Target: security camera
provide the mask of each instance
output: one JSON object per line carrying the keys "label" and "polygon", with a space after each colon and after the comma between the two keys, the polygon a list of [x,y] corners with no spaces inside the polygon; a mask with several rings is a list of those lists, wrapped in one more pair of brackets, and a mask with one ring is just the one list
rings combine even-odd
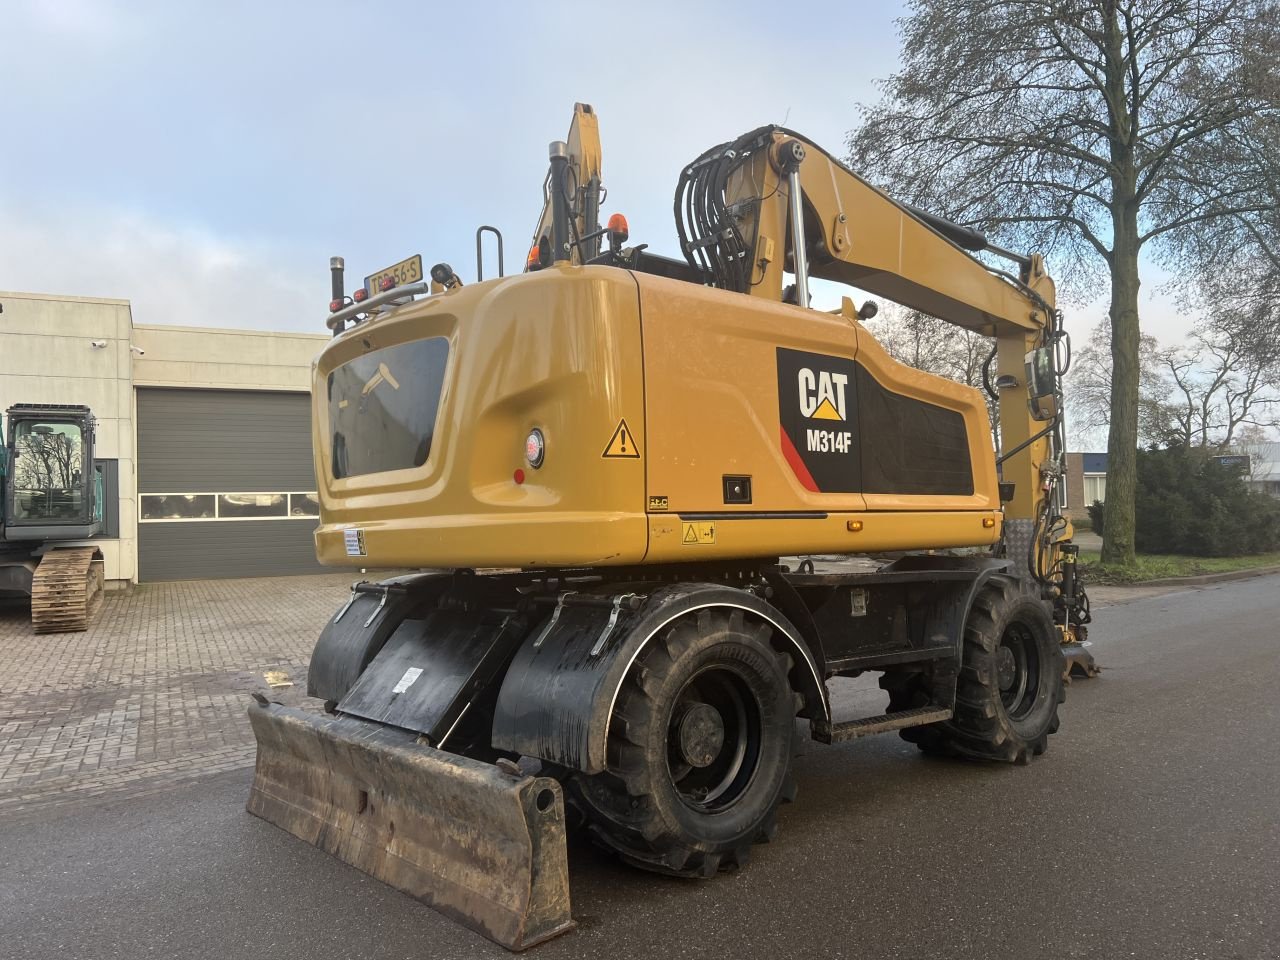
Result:
{"label": "security camera", "polygon": [[145,355],[145,350],[141,348],[134,345],[130,345],[130,351],[140,356]]}
{"label": "security camera", "polygon": [[102,348],[106,348],[108,344],[106,340],[93,340],[90,344],[91,347],[100,349]]}

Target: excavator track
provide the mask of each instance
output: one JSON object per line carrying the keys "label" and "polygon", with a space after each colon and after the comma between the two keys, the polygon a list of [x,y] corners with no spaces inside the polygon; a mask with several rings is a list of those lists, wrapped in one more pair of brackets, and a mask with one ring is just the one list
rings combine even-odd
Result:
{"label": "excavator track", "polygon": [[103,577],[100,552],[94,547],[71,547],[51,550],[43,556],[34,574],[31,601],[32,620],[36,633],[75,632],[86,630],[103,594]]}

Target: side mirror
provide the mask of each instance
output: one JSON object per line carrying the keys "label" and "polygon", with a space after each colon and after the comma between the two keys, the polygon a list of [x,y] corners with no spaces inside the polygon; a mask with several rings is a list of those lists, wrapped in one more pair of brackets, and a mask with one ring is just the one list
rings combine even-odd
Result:
{"label": "side mirror", "polygon": [[1057,392],[1058,381],[1054,349],[1050,346],[1044,346],[1027,353],[1025,359],[1026,379],[1032,416],[1037,421],[1051,420],[1058,412]]}
{"label": "side mirror", "polygon": [[1057,391],[1057,374],[1053,347],[1043,346],[1027,354],[1025,358],[1026,370],[1026,380],[1030,396],[1034,400],[1055,395]]}

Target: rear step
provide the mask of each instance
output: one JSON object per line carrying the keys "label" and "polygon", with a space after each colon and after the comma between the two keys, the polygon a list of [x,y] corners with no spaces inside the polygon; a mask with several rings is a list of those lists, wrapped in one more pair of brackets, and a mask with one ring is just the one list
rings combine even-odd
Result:
{"label": "rear step", "polygon": [[811,721],[811,735],[814,740],[829,744],[847,741],[867,736],[950,719],[953,715],[953,709],[931,705],[919,708],[836,723]]}

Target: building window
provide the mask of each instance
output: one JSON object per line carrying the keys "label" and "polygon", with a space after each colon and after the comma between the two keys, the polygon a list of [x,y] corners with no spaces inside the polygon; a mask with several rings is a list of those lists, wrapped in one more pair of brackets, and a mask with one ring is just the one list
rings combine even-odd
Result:
{"label": "building window", "polygon": [[294,517],[308,517],[319,518],[318,501],[315,494],[305,493],[290,493],[289,498],[289,516]]}
{"label": "building window", "polygon": [[142,521],[171,520],[211,519],[215,517],[216,499],[212,494],[164,494],[162,495],[142,495],[141,500],[141,517]]}
{"label": "building window", "polygon": [[263,493],[185,493],[141,494],[140,499],[140,520],[144,522],[219,521],[318,518],[318,500],[315,492]]}
{"label": "building window", "polygon": [[287,497],[283,494],[251,494],[236,493],[219,495],[217,511],[219,519],[267,518],[287,516]]}
{"label": "building window", "polygon": [[1084,474],[1083,479],[1083,489],[1084,495],[1083,502],[1088,505],[1098,501],[1106,502],[1106,474]]}

